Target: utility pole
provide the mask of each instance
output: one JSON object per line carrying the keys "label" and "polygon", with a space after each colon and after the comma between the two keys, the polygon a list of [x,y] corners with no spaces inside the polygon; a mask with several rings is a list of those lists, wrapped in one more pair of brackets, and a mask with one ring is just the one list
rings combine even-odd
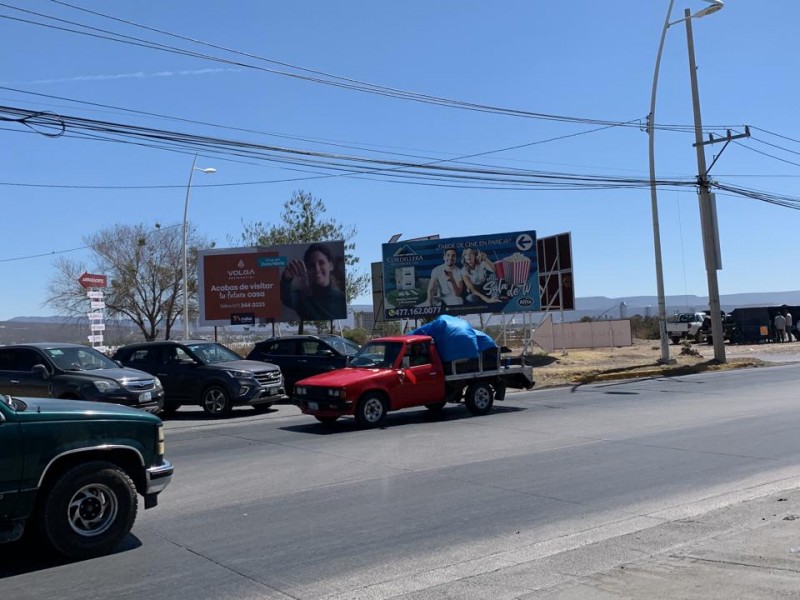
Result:
{"label": "utility pole", "polygon": [[[693,105],[695,132],[695,147],[697,152],[699,200],[700,216],[708,284],[708,291],[711,325],[715,360],[721,363],[726,362],[722,315],[717,276],[717,270],[722,269],[715,198],[710,192],[710,188],[706,163],[703,139],[696,66],[691,21],[691,12],[686,8],[685,15]],[[736,138],[749,136],[749,128],[744,135],[732,136],[728,133],[727,142]],[[715,141],[712,137],[708,143],[726,140],[726,137]]]}

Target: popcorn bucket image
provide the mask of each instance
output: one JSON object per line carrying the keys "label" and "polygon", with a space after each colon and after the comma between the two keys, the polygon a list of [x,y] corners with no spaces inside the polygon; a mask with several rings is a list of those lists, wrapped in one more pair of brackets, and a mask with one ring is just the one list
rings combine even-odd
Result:
{"label": "popcorn bucket image", "polygon": [[507,282],[513,285],[524,285],[528,279],[530,271],[530,259],[518,252],[502,260],[503,264],[504,277]]}

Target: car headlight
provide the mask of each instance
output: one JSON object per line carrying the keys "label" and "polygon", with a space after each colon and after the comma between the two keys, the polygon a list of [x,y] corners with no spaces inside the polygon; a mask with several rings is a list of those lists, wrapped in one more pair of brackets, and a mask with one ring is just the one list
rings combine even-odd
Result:
{"label": "car headlight", "polygon": [[295,394],[298,395],[305,395],[306,393],[306,388],[304,387],[295,387]]}
{"label": "car headlight", "polygon": [[253,373],[249,371],[239,370],[225,370],[229,375],[234,378],[246,378],[251,379],[254,377]]}
{"label": "car headlight", "polygon": [[122,389],[118,382],[110,380],[97,380],[92,382],[97,390],[102,393],[106,393]]}
{"label": "car headlight", "polygon": [[163,385],[160,380],[159,378],[155,377],[154,380],[154,387],[157,389],[163,389]]}
{"label": "car headlight", "polygon": [[346,399],[346,393],[344,389],[329,389],[328,391],[328,395],[332,397],[339,398],[343,400]]}

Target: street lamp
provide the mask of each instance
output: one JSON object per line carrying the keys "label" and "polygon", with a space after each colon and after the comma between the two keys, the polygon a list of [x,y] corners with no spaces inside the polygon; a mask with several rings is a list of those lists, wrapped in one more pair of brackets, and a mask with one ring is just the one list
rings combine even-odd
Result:
{"label": "street lamp", "polygon": [[195,166],[199,155],[195,154],[187,186],[185,201],[183,223],[183,321],[184,340],[189,340],[189,334],[188,305],[189,304],[188,281],[187,239],[187,220],[191,186],[194,172],[199,171],[208,174],[216,173],[216,168],[199,168]]}
{"label": "street lamp", "polygon": [[666,305],[664,285],[658,210],[654,149],[655,116],[656,96],[659,70],[666,33],[669,27],[684,20],[688,22],[693,18],[700,18],[718,11],[724,6],[723,0],[704,0],[711,5],[691,15],[687,9],[685,18],[671,23],[670,18],[674,0],[670,0],[660,39],[652,83],[650,112],[648,118],[649,156],[651,203],[655,261],[657,282],[658,310],[661,355],[660,362],[666,364],[671,362],[669,354],[669,341],[666,329]]}

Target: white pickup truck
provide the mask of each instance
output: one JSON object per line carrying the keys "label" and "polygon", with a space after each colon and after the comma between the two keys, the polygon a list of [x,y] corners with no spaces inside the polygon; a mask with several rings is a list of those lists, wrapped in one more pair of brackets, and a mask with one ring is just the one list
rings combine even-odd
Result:
{"label": "white pickup truck", "polygon": [[692,313],[682,313],[671,316],[667,318],[666,328],[668,336],[674,344],[680,343],[683,339],[688,338],[698,342],[702,341],[705,335],[703,325],[707,315],[702,312],[696,312]]}

